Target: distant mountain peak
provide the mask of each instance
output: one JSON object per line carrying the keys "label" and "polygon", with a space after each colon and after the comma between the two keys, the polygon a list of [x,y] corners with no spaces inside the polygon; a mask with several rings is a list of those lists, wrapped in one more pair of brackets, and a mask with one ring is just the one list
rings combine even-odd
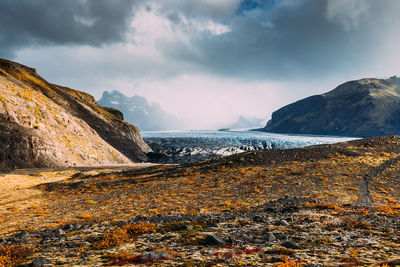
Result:
{"label": "distant mountain peak", "polygon": [[167,130],[171,130],[179,128],[179,121],[173,116],[163,110],[158,103],[149,103],[146,98],[136,95],[129,97],[116,90],[110,92],[104,91],[102,97],[98,102],[101,106],[116,108],[123,112],[125,120],[135,125],[137,125],[140,130],[150,131]]}

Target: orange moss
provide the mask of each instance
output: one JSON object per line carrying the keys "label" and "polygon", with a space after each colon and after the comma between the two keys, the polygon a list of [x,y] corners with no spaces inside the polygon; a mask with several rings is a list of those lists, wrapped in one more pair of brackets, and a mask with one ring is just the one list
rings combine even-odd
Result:
{"label": "orange moss", "polygon": [[102,240],[94,244],[93,247],[97,249],[101,249],[113,247],[118,246],[136,238],[138,236],[148,233],[152,233],[156,232],[157,227],[153,224],[146,222],[140,222],[136,224],[127,224],[121,227],[116,227],[112,229],[105,233]]}
{"label": "orange moss", "polygon": [[20,264],[35,252],[34,246],[32,245],[11,245],[7,246],[4,245],[0,246],[0,267],[15,266]]}
{"label": "orange moss", "polygon": [[386,205],[382,206],[376,209],[379,211],[383,213],[392,214],[399,214],[400,212],[400,205]]}
{"label": "orange moss", "polygon": [[300,267],[305,265],[305,263],[296,261],[297,260],[285,258],[283,261],[284,262],[274,264],[274,267]]}
{"label": "orange moss", "polygon": [[338,205],[330,203],[316,203],[314,204],[310,203],[305,206],[308,208],[324,209],[333,210],[341,210],[341,209]]}

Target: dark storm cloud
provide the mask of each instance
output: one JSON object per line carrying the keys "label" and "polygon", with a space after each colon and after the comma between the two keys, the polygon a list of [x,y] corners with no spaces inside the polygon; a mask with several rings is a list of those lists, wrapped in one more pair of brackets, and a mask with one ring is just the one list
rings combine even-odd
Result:
{"label": "dark storm cloud", "polygon": [[[213,35],[207,32],[193,34],[190,38],[191,42],[181,42],[171,41],[162,43],[159,47],[163,49],[164,53],[172,58],[192,63],[201,67],[205,70],[225,76],[237,76],[254,79],[267,79],[308,78],[312,76],[325,75],[339,71],[344,72],[364,68],[377,63],[381,55],[386,54],[385,48],[388,41],[399,42],[400,31],[400,1],[392,0],[383,0],[379,1],[371,0],[302,0],[268,1],[247,0],[241,4],[240,8],[227,24],[232,31],[219,35]],[[268,8],[261,4],[269,3]]]}
{"label": "dark storm cloud", "polygon": [[[110,75],[114,74],[131,78],[150,77],[154,79],[166,79],[192,73],[229,78],[233,77],[247,80],[260,80],[269,81],[317,78],[328,79],[330,75],[338,77],[350,73],[355,77],[369,73],[377,73],[380,66],[396,65],[400,60],[400,0],[207,0],[10,0],[0,0],[0,57],[10,57],[21,48],[28,48],[34,66],[49,57],[51,63],[55,55],[64,61],[71,58],[71,62],[85,61],[85,68]],[[88,45],[85,51],[91,51],[95,56],[80,55],[76,60],[74,46],[71,53],[71,45],[75,45],[83,51],[81,45]],[[125,41],[129,44],[108,49],[95,49],[91,47]],[[54,48],[52,56],[37,53],[36,45]],[[131,21],[136,29],[134,36],[124,40]],[[22,50],[18,55],[22,61],[26,60]],[[76,69],[76,64],[70,63],[72,69]],[[87,70],[80,73],[86,76]]]}
{"label": "dark storm cloud", "polygon": [[11,57],[18,49],[35,45],[48,45],[59,44],[63,45],[78,44],[86,44],[95,46],[124,40],[124,36],[128,26],[132,13],[132,7],[136,2],[133,0],[98,0],[94,1],[82,0],[0,0],[0,57]]}

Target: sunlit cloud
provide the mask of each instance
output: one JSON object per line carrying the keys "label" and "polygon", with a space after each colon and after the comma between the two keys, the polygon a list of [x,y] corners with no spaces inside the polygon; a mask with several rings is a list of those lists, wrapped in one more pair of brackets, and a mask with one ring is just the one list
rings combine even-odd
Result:
{"label": "sunlit cloud", "polygon": [[[7,0],[1,3],[0,21],[10,26],[0,30],[1,56],[35,67],[42,76],[50,81],[86,91],[99,98],[104,90],[118,90],[129,96],[137,94],[159,103],[167,111],[186,121],[187,127],[202,128],[217,128],[235,120],[242,115],[268,118],[275,109],[303,97],[328,91],[345,81],[366,77],[385,77],[399,74],[400,64],[400,16],[400,2],[395,0],[270,0],[266,1],[252,0],[191,1],[181,0],[147,1],[115,0],[120,4],[110,10],[106,18],[102,15],[109,5],[108,1],[82,1],[72,0],[65,3],[60,1],[40,0],[33,2],[22,0],[20,4],[32,5],[44,18],[50,15],[41,5],[49,5],[53,13],[68,10],[59,17],[59,25],[65,25],[65,37],[55,33],[58,27],[51,24],[35,24],[34,31],[30,26],[30,14],[22,14],[13,1]],[[13,24],[14,16],[22,19]]]}

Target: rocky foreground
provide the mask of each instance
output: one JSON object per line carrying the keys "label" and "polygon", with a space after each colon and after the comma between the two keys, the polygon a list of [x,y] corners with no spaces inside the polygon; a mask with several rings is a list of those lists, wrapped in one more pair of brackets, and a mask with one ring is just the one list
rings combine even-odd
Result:
{"label": "rocky foreground", "polygon": [[[355,141],[333,145],[324,145],[298,149],[259,151],[185,165],[162,165],[136,169],[123,169],[28,171],[3,175],[0,180],[13,177],[33,186],[15,188],[1,198],[6,200],[0,203],[0,265],[30,264],[30,266],[78,265],[97,266],[149,265],[172,266],[337,266],[400,266],[400,202],[398,173],[400,152],[400,137],[383,137]],[[11,198],[13,190],[26,193],[26,198]]]}

